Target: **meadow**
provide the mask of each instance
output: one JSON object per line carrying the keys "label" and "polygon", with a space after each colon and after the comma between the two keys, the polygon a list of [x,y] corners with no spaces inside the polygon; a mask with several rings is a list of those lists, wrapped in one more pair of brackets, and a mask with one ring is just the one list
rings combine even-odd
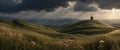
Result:
{"label": "meadow", "polygon": [[[104,23],[104,24],[98,21],[84,21],[69,25],[70,26],[64,26],[63,28],[63,26],[59,28],[56,28],[56,30],[52,29],[51,28],[40,25],[33,24],[23,20],[0,20],[0,50],[120,50],[120,29],[109,25]],[[89,24],[89,28],[88,26]]]}

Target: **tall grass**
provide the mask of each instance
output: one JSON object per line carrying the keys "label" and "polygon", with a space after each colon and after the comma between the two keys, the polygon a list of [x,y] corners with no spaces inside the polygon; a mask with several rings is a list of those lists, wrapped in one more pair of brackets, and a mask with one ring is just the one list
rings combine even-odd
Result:
{"label": "tall grass", "polygon": [[120,50],[120,31],[110,34],[106,34],[92,35],[86,36],[88,35],[77,35],[69,34],[61,33],[47,32],[47,34],[45,34],[42,32],[32,31],[28,29],[24,29],[19,27],[13,27],[13,26],[8,24],[0,23],[0,50]]}
{"label": "tall grass", "polygon": [[114,40],[116,39],[113,39],[117,37],[114,37],[115,35],[110,38],[108,37],[110,36],[104,36],[100,35],[102,36],[97,35],[95,36],[96,35],[92,36],[87,36],[87,37],[82,39],[82,37],[77,37],[77,36],[76,34],[77,39],[76,37],[75,39],[70,36],[66,38],[61,38],[63,39],[56,37],[54,37],[54,38],[50,36],[36,33],[34,31],[33,33],[29,32],[29,33],[25,31],[23,32],[25,33],[18,33],[13,31],[7,32],[2,32],[1,30],[0,37],[0,49],[3,50],[119,50],[120,48],[120,40],[118,39]]}

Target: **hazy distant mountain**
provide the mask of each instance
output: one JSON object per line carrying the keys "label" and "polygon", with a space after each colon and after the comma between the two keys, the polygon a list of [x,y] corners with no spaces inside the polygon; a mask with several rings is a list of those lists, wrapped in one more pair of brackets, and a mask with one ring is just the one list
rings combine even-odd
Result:
{"label": "hazy distant mountain", "polygon": [[[80,21],[80,19],[67,18],[57,19],[42,19],[44,18],[38,19],[21,19],[16,17],[6,16],[0,16],[0,20],[27,20],[31,22],[37,24],[45,25],[49,26],[47,25],[52,25],[56,26],[57,24],[57,26],[66,25],[67,23],[67,25]],[[120,25],[120,22],[117,21],[120,21],[120,20],[99,20],[102,21],[108,24],[113,25]]]}
{"label": "hazy distant mountain", "polygon": [[66,18],[64,19],[34,19],[30,20],[32,19],[28,20],[29,21],[33,23],[45,25],[49,26],[47,25],[49,25],[62,26],[60,25],[70,24],[80,21],[79,19]]}
{"label": "hazy distant mountain", "polygon": [[120,21],[119,23],[120,20],[118,19],[114,20],[101,20],[104,22],[114,26],[115,25],[120,25]]}
{"label": "hazy distant mountain", "polygon": [[18,19],[18,18],[7,16],[0,16],[0,20],[9,20]]}
{"label": "hazy distant mountain", "polygon": [[0,16],[0,20],[28,20],[30,22],[37,24],[44,25],[48,25],[46,26],[51,25],[57,25],[58,26],[66,24],[71,24],[80,20],[78,19],[67,18],[63,19],[65,18],[61,19],[42,19],[44,18],[40,19],[22,19],[8,16]]}

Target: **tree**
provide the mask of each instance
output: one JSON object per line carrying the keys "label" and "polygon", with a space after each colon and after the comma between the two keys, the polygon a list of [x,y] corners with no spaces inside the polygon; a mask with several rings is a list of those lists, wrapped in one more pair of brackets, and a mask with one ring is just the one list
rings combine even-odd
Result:
{"label": "tree", "polygon": [[95,18],[92,16],[89,18],[92,20]]}

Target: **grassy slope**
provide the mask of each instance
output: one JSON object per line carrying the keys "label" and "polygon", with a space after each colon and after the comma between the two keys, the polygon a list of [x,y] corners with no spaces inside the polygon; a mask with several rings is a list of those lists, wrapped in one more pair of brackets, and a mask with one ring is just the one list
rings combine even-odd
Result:
{"label": "grassy slope", "polygon": [[[37,30],[32,27],[34,26],[29,27],[31,26],[30,25],[28,26],[28,25],[26,26],[30,29],[22,27],[20,25],[20,27],[14,23],[10,21],[7,21],[8,23],[2,21],[1,23],[0,21],[0,50],[98,50],[99,48],[95,48],[99,46],[96,45],[103,46],[107,46],[106,48],[102,48],[99,49],[105,50],[107,50],[114,49],[114,47],[111,46],[115,46],[115,48],[115,49],[119,50],[120,41],[119,37],[120,33],[119,33],[120,31],[116,31],[111,33],[106,34],[94,35],[89,36],[81,35],[74,35],[68,34],[56,33],[55,31],[55,34],[53,29],[51,33],[51,30],[48,34],[48,31],[47,34],[43,34],[47,32],[45,31],[42,32],[34,31],[35,30]],[[105,41],[105,44],[103,45],[99,44],[99,40],[100,41],[103,40]],[[40,30],[41,29],[45,29],[44,27],[40,28],[36,27]],[[31,29],[34,29],[34,30],[32,32]],[[72,39],[72,41],[69,40]],[[25,22],[24,24],[26,24]],[[62,44],[63,43],[65,44]],[[115,45],[114,44],[115,42]]]}
{"label": "grassy slope", "polygon": [[41,33],[45,32],[44,33],[54,32],[55,34],[56,30],[55,32],[54,30],[47,27],[36,25],[28,22],[24,20],[1,20],[0,22],[1,22],[12,25],[14,27],[18,27],[29,30],[37,32],[43,32]]}
{"label": "grassy slope", "polygon": [[[31,27],[30,29],[30,25],[25,27],[29,27],[29,29],[25,28],[22,26],[19,27],[19,26],[14,23],[10,21],[1,21],[0,24],[1,28],[0,26],[0,39],[1,39],[0,43],[1,41],[0,45],[1,43],[0,49],[3,50],[37,50],[35,49],[42,50],[46,50],[51,49],[49,50],[54,50],[58,49],[58,47],[63,47],[60,49],[65,49],[65,47],[61,46],[58,45],[59,40],[64,40],[70,38],[72,38],[70,37],[77,39],[75,38],[80,39],[76,37],[77,36],[65,34],[54,32],[56,31],[52,30],[49,28],[48,28],[45,30],[46,27],[41,27],[38,29],[33,28],[35,26],[31,26],[32,28]],[[35,31],[34,30],[40,30],[43,29],[44,29],[43,33],[41,30],[41,32]],[[50,48],[52,47],[56,47],[57,48]],[[49,32],[47,29],[50,29],[50,30]],[[35,29],[32,31],[31,30],[31,29]],[[23,23],[26,24],[28,23]],[[37,44],[32,44],[35,43]]]}
{"label": "grassy slope", "polygon": [[97,20],[83,20],[85,21],[81,21],[71,25],[65,27],[59,30],[62,32],[70,33],[74,34],[72,33],[77,34],[81,34],[79,33],[84,34],[88,34],[86,35],[91,34],[97,34],[106,33],[111,31],[115,29],[117,29],[105,23],[101,22]]}

